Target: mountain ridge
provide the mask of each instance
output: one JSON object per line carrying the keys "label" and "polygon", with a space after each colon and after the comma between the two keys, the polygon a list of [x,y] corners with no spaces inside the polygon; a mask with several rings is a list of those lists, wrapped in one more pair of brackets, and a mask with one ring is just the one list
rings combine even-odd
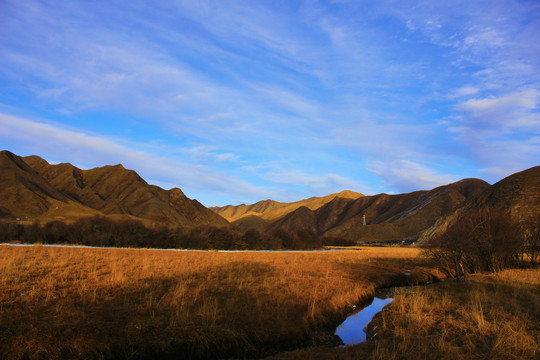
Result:
{"label": "mountain ridge", "polygon": [[289,203],[279,202],[269,199],[260,201],[250,205],[241,204],[236,206],[232,205],[228,205],[221,207],[210,207],[209,209],[219,214],[232,223],[244,217],[253,215],[258,216],[267,221],[274,221],[290,213],[303,206],[307,207],[311,210],[315,210],[337,197],[346,198],[358,198],[365,195],[349,190],[343,190],[343,191],[321,197],[312,197]]}
{"label": "mountain ridge", "polygon": [[506,208],[518,222],[540,215],[540,165],[511,175],[492,185],[480,179],[469,178],[428,190],[422,190],[401,194],[379,194],[367,196],[348,190],[321,197],[313,197],[289,203],[267,199],[253,204],[207,208],[196,200],[187,198],[181,189],[175,188],[168,190],[149,184],[133,170],[126,169],[122,164],[110,165],[83,170],[69,163],[51,164],[37,155],[20,157],[8,151],[0,151],[0,219],[16,219],[46,221],[57,220],[72,221],[82,217],[101,215],[116,218],[131,218],[144,220],[146,224],[188,227],[200,225],[225,226],[231,225],[242,230],[255,229],[261,232],[273,232],[281,228],[292,233],[305,230],[324,236],[363,242],[417,239],[423,242],[442,232],[462,215],[483,208]]}
{"label": "mountain ridge", "polygon": [[[355,241],[388,241],[409,238],[417,238],[426,229],[433,225],[440,217],[445,215],[457,208],[466,200],[478,195],[490,186],[487,182],[479,179],[470,178],[429,190],[414,191],[410,193],[390,195],[385,193],[369,196],[345,197],[337,196],[342,193],[333,194],[320,198],[312,198],[284,205],[268,200],[253,204],[259,207],[261,203],[273,205],[274,209],[268,211],[272,216],[267,213],[248,212],[246,207],[239,208],[245,212],[231,223],[243,229],[254,228],[260,230],[273,231],[280,228],[290,231],[309,230],[323,236],[337,237]],[[304,206],[313,199],[317,199],[316,205],[324,203],[320,206]],[[275,216],[275,208],[281,209],[280,217]],[[227,211],[235,207],[230,206],[224,207]],[[366,227],[362,224],[366,215]],[[265,222],[258,221],[257,217]]]}
{"label": "mountain ridge", "polygon": [[[149,184],[133,170],[126,169],[123,165],[109,165],[87,170],[82,170],[69,163],[62,163],[53,165],[36,155],[20,157],[8,151],[1,151],[0,156],[1,165],[0,170],[3,186],[0,192],[0,205],[4,216],[30,217],[50,220],[66,218],[64,211],[69,206],[69,219],[93,215],[123,216],[144,219],[151,222],[180,226],[207,225],[229,226],[228,222],[220,216],[209,210],[197,201],[190,199],[179,189],[164,190],[157,186]],[[31,207],[32,211],[24,210],[20,203],[9,199],[10,188],[13,193],[24,194],[24,203]],[[56,214],[52,214],[53,210],[58,210]]]}
{"label": "mountain ridge", "polygon": [[462,216],[486,209],[499,209],[508,210],[513,219],[518,222],[523,222],[540,217],[540,166],[536,166],[531,168],[509,175],[491,186],[488,189],[477,196],[472,198],[454,211],[440,218],[419,237],[419,242],[424,243],[428,242],[435,237],[441,234]]}

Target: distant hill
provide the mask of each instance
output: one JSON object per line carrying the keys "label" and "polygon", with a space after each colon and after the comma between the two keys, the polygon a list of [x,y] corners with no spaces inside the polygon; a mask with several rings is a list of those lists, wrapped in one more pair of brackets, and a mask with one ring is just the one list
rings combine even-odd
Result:
{"label": "distant hill", "polygon": [[212,207],[209,208],[229,221],[234,222],[242,218],[254,215],[259,217],[267,221],[274,221],[292,212],[301,207],[305,207],[311,210],[315,210],[336,198],[356,199],[365,195],[348,190],[322,197],[313,197],[295,202],[289,203],[284,203],[271,200],[263,200],[251,205],[243,205],[234,206],[230,205],[222,207]]}
{"label": "distant hill", "polygon": [[241,229],[256,229],[262,232],[271,232],[278,229],[284,229],[288,231],[308,230],[323,236],[330,236],[356,241],[385,241],[409,239],[419,239],[422,243],[445,231],[448,226],[467,213],[486,208],[507,208],[517,221],[540,217],[540,165],[512,175],[491,186],[487,182],[477,179],[466,179],[430,190],[393,195],[383,194],[368,196],[349,191],[287,203],[266,200],[250,205],[228,206],[208,209],[197,201],[187,198],[179,188],[165,190],[149,184],[134,171],[126,169],[121,165],[106,166],[88,170],[82,170],[68,163],[52,165],[38,156],[19,157],[8,151],[0,151],[0,219],[19,219],[30,222],[36,220],[43,222],[54,220],[73,221],[86,216],[102,215],[114,218],[130,218],[141,219],[147,224],[162,224],[186,227],[201,225],[229,226],[229,222]]}
{"label": "distant hill", "polygon": [[98,214],[133,217],[166,224],[186,226],[197,225],[228,225],[227,221],[205,207],[197,201],[187,198],[180,189],[165,190],[149,184],[134,171],[125,169],[122,165],[106,166],[88,170],[82,170],[68,163],[53,165],[37,156],[20,157],[3,150],[0,154],[0,217],[20,217],[42,220],[51,220],[56,219],[73,220],[81,217]]}
{"label": "distant hill", "polygon": [[265,232],[269,227],[270,223],[263,219],[259,216],[253,215],[249,215],[240,218],[237,220],[232,222],[232,226],[233,225],[241,229],[255,229],[261,232]]}
{"label": "distant hill", "polygon": [[[469,199],[478,195],[490,186],[487,182],[477,179],[466,179],[458,182],[436,188],[429,191],[418,191],[410,193],[393,195],[381,194],[362,198],[346,204],[328,204],[317,211],[320,224],[320,231],[325,235],[342,237],[353,240],[368,241],[375,241],[398,240],[408,238],[416,238],[425,230],[434,224],[441,217],[453,211]],[[366,218],[366,226],[363,225],[363,218],[364,214]]]}
{"label": "distant hill", "polygon": [[[233,224],[245,229],[251,227],[270,231],[280,228],[290,231],[306,229],[324,236],[339,237],[356,241],[380,241],[399,240],[407,238],[416,238],[425,230],[431,227],[439,218],[452,212],[469,199],[475,197],[491,186],[487,182],[477,179],[467,179],[430,190],[394,195],[381,194],[372,196],[366,196],[351,192],[344,192],[320,198],[312,198],[292,203],[280,203],[268,200],[251,205],[232,206],[212,209],[218,213],[237,219]],[[366,219],[366,226],[363,225],[364,214]],[[256,216],[265,221],[256,221]],[[242,221],[246,216],[248,220]]]}
{"label": "distant hill", "polygon": [[270,225],[269,230],[284,229],[290,232],[307,229],[319,234],[319,230],[318,223],[316,213],[312,210],[305,206],[302,206],[283,217],[277,220]]}
{"label": "distant hill", "polygon": [[501,208],[509,211],[513,219],[519,222],[534,219],[540,218],[540,165],[532,168],[511,175],[494,184],[477,196],[473,197],[449,214],[439,219],[426,231],[422,235],[419,240],[423,242],[429,241],[433,237],[442,233],[461,216],[483,209],[492,209]]}

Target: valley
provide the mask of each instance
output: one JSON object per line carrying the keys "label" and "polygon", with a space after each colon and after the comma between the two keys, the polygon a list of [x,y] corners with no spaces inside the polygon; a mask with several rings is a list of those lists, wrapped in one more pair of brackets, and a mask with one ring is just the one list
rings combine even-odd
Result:
{"label": "valley", "polygon": [[[135,172],[120,165],[81,170],[68,163],[52,165],[37,156],[21,157],[3,150],[0,154],[0,288],[0,357],[4,359],[142,359],[165,358],[190,359],[251,358],[285,359],[422,358],[465,359],[481,358],[508,359],[536,358],[539,353],[540,331],[538,327],[540,276],[538,269],[540,166],[519,172],[491,185],[479,179],[467,179],[433,189],[393,195],[366,195],[349,191],[287,203],[266,200],[253,204],[208,209],[176,188],[167,190],[149,184]],[[367,325],[367,341],[341,348],[334,332],[348,315],[368,304],[377,292],[391,287],[394,300]],[[399,287],[435,283],[403,290]]]}
{"label": "valley", "polygon": [[359,360],[540,360],[540,20],[540,0],[455,1],[231,0],[94,1],[0,0],[0,360]]}
{"label": "valley", "polygon": [[[382,194],[367,196],[349,190],[321,197],[315,197],[290,203],[266,200],[250,205],[244,205],[206,208],[196,200],[187,198],[179,188],[167,190],[149,184],[134,171],[126,169],[121,165],[82,170],[70,164],[51,165],[38,156],[21,157],[4,150],[0,154],[0,220],[11,221],[18,219],[24,224],[58,221],[71,223],[83,218],[101,216],[116,221],[139,221],[145,226],[189,229],[198,226],[230,228],[241,233],[251,230],[259,234],[274,235],[276,231],[292,235],[302,233],[300,239],[308,235],[331,240],[317,243],[328,245],[348,244],[352,245],[376,242],[427,242],[445,229],[460,216],[475,210],[494,208],[506,208],[517,221],[526,222],[540,214],[540,166],[514,174],[492,185],[480,179],[466,179],[433,189],[393,195]],[[291,242],[283,234],[279,241]],[[293,242],[303,247],[301,239]]]}

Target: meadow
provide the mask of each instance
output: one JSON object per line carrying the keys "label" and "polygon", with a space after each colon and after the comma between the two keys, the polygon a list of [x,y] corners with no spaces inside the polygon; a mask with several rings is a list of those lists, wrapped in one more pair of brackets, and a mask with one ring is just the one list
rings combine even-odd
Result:
{"label": "meadow", "polygon": [[355,346],[331,349],[320,347],[288,352],[272,357],[273,360],[281,360],[302,358],[307,359],[337,359],[341,360],[366,359],[539,359],[540,352],[540,271],[536,269],[509,269],[493,274],[472,274],[466,282],[446,281],[427,286],[409,289],[403,288],[397,289],[394,294],[394,301],[380,312],[369,325],[368,331],[372,340]]}
{"label": "meadow", "polygon": [[377,288],[427,281],[437,274],[414,248],[365,248],[357,250],[318,252],[220,252],[50,247],[36,245],[21,247],[0,245],[0,359],[109,359],[180,358],[259,357],[317,344],[313,337],[316,332],[333,330],[353,308],[372,296]]}
{"label": "meadow", "polygon": [[539,355],[540,278],[538,269],[509,269],[493,274],[472,274],[466,282],[448,280],[428,286],[394,289],[394,301],[376,316],[369,329],[371,340],[360,345],[341,348],[321,346],[320,333],[329,335],[346,316],[373,296],[377,289],[428,282],[442,276],[419,249],[408,247],[367,247],[354,250],[318,252],[236,252],[82,248],[2,245],[0,252],[0,359],[148,359],[152,358],[199,359],[217,358],[326,359],[435,359],[534,359]]}

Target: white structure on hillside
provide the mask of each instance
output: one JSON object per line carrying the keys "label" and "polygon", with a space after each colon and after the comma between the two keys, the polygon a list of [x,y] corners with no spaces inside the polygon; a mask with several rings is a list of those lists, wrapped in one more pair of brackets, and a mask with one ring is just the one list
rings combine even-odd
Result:
{"label": "white structure on hillside", "polygon": [[366,216],[364,213],[363,218],[363,226],[366,226]]}

